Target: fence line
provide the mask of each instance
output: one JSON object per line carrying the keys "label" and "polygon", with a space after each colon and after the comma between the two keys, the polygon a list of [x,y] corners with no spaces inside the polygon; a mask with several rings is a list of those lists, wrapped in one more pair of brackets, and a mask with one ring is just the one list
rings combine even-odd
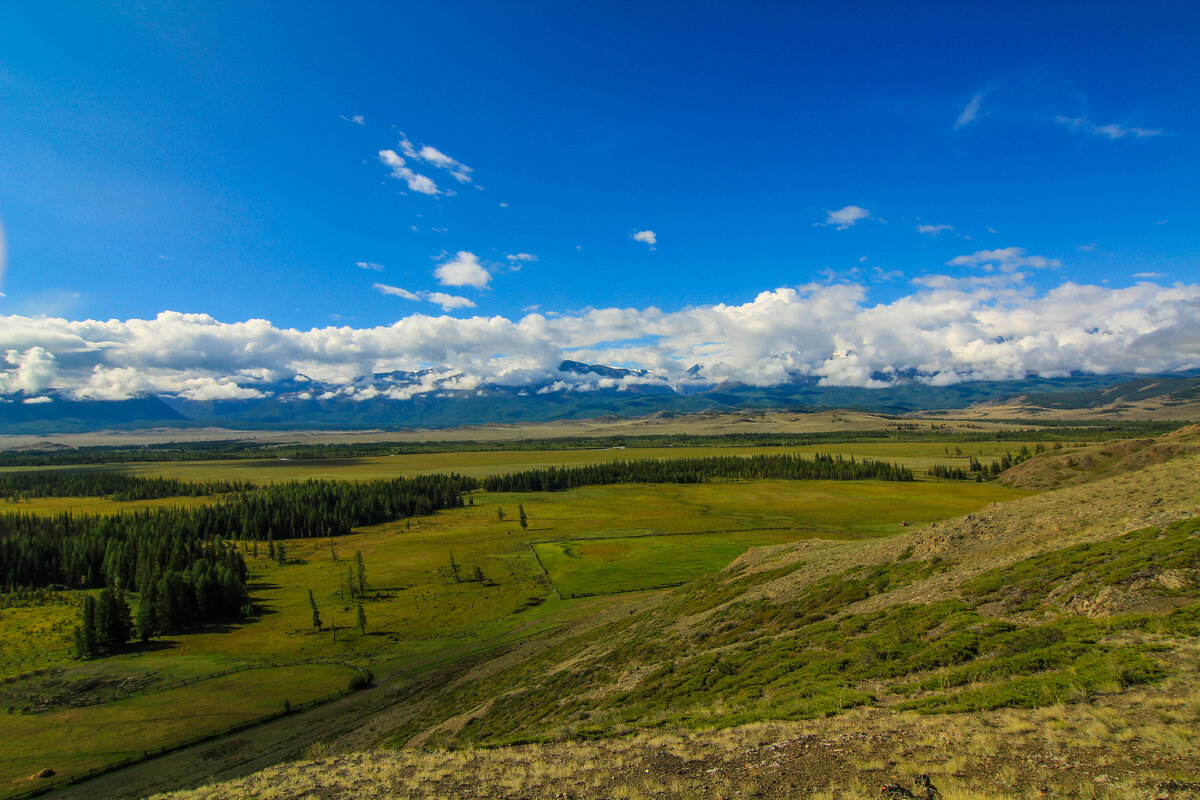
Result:
{"label": "fence line", "polygon": [[[1,691],[0,695],[14,699],[23,699],[35,703],[45,703],[46,707],[39,710],[28,708],[21,709],[22,714],[34,714],[52,710],[56,705],[67,708],[80,708],[105,704],[135,697],[154,695],[204,681],[252,670],[277,668],[318,664],[325,664],[343,666],[361,672],[366,670],[362,667],[353,663],[330,659],[305,659],[301,660],[242,665],[218,672],[185,678],[120,694],[114,693],[106,697],[97,697],[69,703],[52,704],[53,698],[31,692]],[[22,677],[33,677],[45,671],[41,671],[28,674]]]}
{"label": "fence line", "polygon": [[[4,796],[3,800],[29,800],[59,789],[70,787],[135,764],[146,762],[189,747],[236,733],[342,698],[352,693],[356,689],[348,688],[294,706],[289,704],[282,710],[229,726],[220,730],[200,735],[154,749],[144,750],[141,756],[132,756],[74,775],[50,782],[19,794]],[[343,664],[344,662],[332,662],[313,659],[303,663],[328,663]],[[354,666],[362,674],[368,674],[369,670]]]}

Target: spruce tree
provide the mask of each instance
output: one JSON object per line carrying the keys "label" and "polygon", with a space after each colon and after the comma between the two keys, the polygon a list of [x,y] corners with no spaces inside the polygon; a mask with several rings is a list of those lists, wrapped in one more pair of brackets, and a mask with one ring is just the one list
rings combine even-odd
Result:
{"label": "spruce tree", "polygon": [[363,635],[365,635],[365,629],[367,622],[365,611],[362,602],[360,601],[357,606],[357,622]]}
{"label": "spruce tree", "polygon": [[519,517],[519,521],[521,526],[523,530],[527,530],[528,526],[528,518],[522,504],[518,504]]}
{"label": "spruce tree", "polygon": [[154,633],[156,628],[153,597],[154,593],[152,587],[148,587],[141,592],[139,597],[136,624],[138,637],[144,642],[148,641]]}

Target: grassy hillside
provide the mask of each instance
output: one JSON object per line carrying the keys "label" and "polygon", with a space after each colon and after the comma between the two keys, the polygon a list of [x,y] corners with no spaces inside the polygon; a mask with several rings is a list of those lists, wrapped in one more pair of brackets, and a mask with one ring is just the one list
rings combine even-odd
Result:
{"label": "grassy hillside", "polygon": [[[524,797],[725,797],[878,796],[878,784],[927,772],[948,797],[1031,796],[1195,796],[1196,727],[1200,720],[1200,503],[1195,490],[1200,454],[1180,451],[1171,458],[1046,493],[1001,503],[887,538],[812,540],[755,548],[718,574],[670,591],[655,603],[585,631],[527,643],[461,674],[440,691],[400,696],[369,728],[328,741],[315,759],[187,797],[275,797],[283,786],[325,797],[446,796]],[[368,745],[392,749],[352,754]]]}

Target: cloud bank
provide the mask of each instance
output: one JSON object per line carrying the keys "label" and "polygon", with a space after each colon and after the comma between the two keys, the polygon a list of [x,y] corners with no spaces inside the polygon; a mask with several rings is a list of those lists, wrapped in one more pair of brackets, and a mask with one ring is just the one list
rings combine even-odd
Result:
{"label": "cloud bank", "polygon": [[[0,392],[35,394],[52,388],[81,399],[122,399],[145,393],[173,394],[193,399],[257,397],[269,391],[269,383],[301,373],[350,388],[355,377],[394,370],[427,370],[420,386],[397,389],[398,397],[445,387],[472,390],[490,384],[513,386],[539,383],[566,388],[597,388],[598,376],[573,376],[567,383],[556,367],[564,359],[646,368],[651,375],[623,381],[682,380],[690,366],[701,363],[706,381],[734,380],[763,387],[804,377],[829,385],[877,387],[909,378],[940,386],[971,380],[1065,375],[1073,371],[1150,373],[1200,367],[1200,285],[1179,283],[1169,287],[1146,282],[1119,289],[1066,282],[1044,293],[1032,290],[1016,275],[997,273],[976,280],[928,278],[915,292],[887,303],[871,304],[864,286],[848,284],[777,288],[742,304],[721,304],[664,311],[654,307],[589,309],[573,314],[457,318],[414,314],[380,327],[279,328],[260,318],[227,324],[206,315],[166,311],[151,319],[73,321],[59,318],[0,317]],[[443,298],[396,289],[394,295],[439,303]]]}

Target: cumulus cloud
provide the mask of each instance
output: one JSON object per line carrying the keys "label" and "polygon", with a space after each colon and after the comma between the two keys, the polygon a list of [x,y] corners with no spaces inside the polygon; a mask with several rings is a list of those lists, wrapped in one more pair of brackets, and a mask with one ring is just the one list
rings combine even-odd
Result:
{"label": "cumulus cloud", "polygon": [[657,241],[656,233],[652,230],[644,230],[642,231],[638,231],[632,234],[631,238],[635,241],[647,244],[654,251]]}
{"label": "cumulus cloud", "polygon": [[362,269],[376,271],[381,271],[385,268],[383,265],[373,262],[358,261],[360,262],[356,262],[356,266]]}
{"label": "cumulus cloud", "polygon": [[1055,117],[1057,123],[1065,126],[1071,131],[1117,140],[1130,136],[1134,138],[1148,138],[1162,135],[1164,131],[1160,129],[1151,129],[1115,123],[1100,125],[1094,123],[1086,117],[1070,117],[1059,115]]}
{"label": "cumulus cloud", "polygon": [[491,279],[490,273],[484,268],[475,254],[468,251],[459,251],[451,258],[438,265],[434,272],[435,276],[442,285],[449,286],[470,286],[478,289],[482,289],[487,287]]}
{"label": "cumulus cloud", "polygon": [[41,346],[33,346],[22,352],[16,349],[7,349],[4,359],[12,369],[0,373],[0,393],[9,394],[19,392],[34,394],[50,388],[58,371],[55,355]]}
{"label": "cumulus cloud", "polygon": [[844,230],[854,225],[859,221],[870,218],[870,212],[863,208],[856,205],[849,205],[840,209],[828,212],[824,223],[816,223],[820,226],[836,226],[836,230]]}
{"label": "cumulus cloud", "polygon": [[426,291],[414,292],[398,287],[380,283],[375,283],[373,288],[383,294],[402,298],[413,301],[427,301],[441,306],[444,311],[475,307],[475,303],[468,298],[448,294],[441,292],[430,292]]}
{"label": "cumulus cloud", "polygon": [[928,235],[935,236],[944,231],[952,231],[954,230],[953,226],[944,224],[940,225],[920,224],[916,226],[917,232]]}
{"label": "cumulus cloud", "polygon": [[950,266],[968,266],[979,267],[987,271],[996,269],[1010,273],[1022,268],[1031,268],[1038,269],[1062,267],[1061,260],[1035,255],[1026,255],[1026,251],[1018,246],[1000,249],[983,250],[967,255],[959,255],[946,263]]}
{"label": "cumulus cloud", "polygon": [[[490,384],[517,386],[563,382],[562,391],[628,387],[638,382],[685,380],[692,364],[701,364],[706,381],[733,380],[764,387],[806,377],[828,385],[881,386],[912,375],[929,384],[1021,378],[1030,373],[1051,377],[1078,371],[1148,373],[1200,368],[1200,284],[1139,282],[1125,289],[1067,283],[1042,292],[1022,281],[1018,273],[998,272],[973,278],[925,275],[915,291],[885,303],[870,302],[866,286],[850,283],[780,288],[763,292],[749,302],[688,307],[668,312],[655,307],[590,309],[570,314],[529,313],[521,318],[409,315],[386,327],[279,328],[264,320],[224,323],[207,315],[164,312],[152,320],[74,320],[12,316],[0,317],[0,385],[5,393],[57,390],[79,398],[118,399],[153,392],[205,399],[262,395],[272,382],[301,372],[363,398],[358,376],[395,370],[422,370],[420,382],[369,391],[397,398],[436,391],[475,391]],[[564,376],[556,367],[564,359],[642,367],[650,373],[600,384],[599,376]],[[390,287],[396,295],[450,306],[462,301]]]}
{"label": "cumulus cloud", "polygon": [[392,177],[404,181],[410,190],[423,194],[436,196],[443,193],[438,188],[435,182],[427,176],[417,173],[408,166],[404,159],[392,150],[381,150],[378,155],[381,162],[390,168]]}

